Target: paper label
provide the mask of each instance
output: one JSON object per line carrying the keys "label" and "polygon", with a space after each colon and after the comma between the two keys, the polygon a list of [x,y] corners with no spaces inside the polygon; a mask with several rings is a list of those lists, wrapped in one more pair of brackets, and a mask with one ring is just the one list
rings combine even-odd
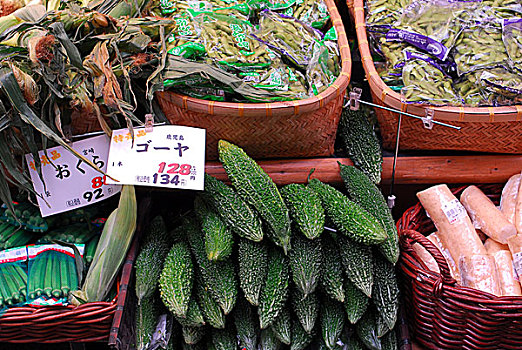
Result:
{"label": "paper label", "polygon": [[[29,259],[34,259],[38,255],[43,253],[47,251],[55,251],[63,253],[68,255],[74,258],[75,254],[73,249],[69,247],[57,244],[44,244],[42,245],[29,245],[27,248],[27,255]],[[81,256],[83,257],[84,250],[85,248],[85,244],[74,244],[78,250]]]}
{"label": "paper label", "polygon": [[[103,200],[112,196],[121,190],[121,186],[105,185],[104,176],[61,146],[47,149],[47,154],[43,151],[39,152],[41,164],[42,176],[46,184],[45,188],[37,173],[34,160],[31,154],[27,154],[26,158],[34,190],[42,196],[37,198],[41,213],[43,217],[83,207]],[[71,147],[99,167],[102,171],[106,171],[109,147],[109,138],[103,134],[95,137],[74,142]]]}
{"label": "paper label", "polygon": [[516,273],[517,276],[522,276],[522,251],[517,253],[512,254],[513,258],[513,263]]}
{"label": "paper label", "polygon": [[205,150],[206,131],[204,129],[182,126],[166,125],[154,127],[152,132],[147,132],[143,129],[134,129],[134,143],[128,129],[124,129],[113,131],[109,155],[107,174],[120,182],[117,182],[107,179],[107,183],[115,183],[184,189],[203,190],[204,184]]}
{"label": "paper label", "polygon": [[450,224],[452,224],[462,219],[467,215],[464,206],[456,199],[453,200],[442,205],[442,209]]}
{"label": "paper label", "polygon": [[20,261],[21,262],[27,260],[27,250],[25,246],[24,247],[20,247],[12,248],[1,251],[0,252],[0,264]]}
{"label": "paper label", "polygon": [[386,41],[401,41],[406,42],[416,47],[429,53],[439,59],[443,61],[448,57],[449,52],[448,48],[441,43],[429,37],[415,33],[403,30],[391,28],[386,35]]}

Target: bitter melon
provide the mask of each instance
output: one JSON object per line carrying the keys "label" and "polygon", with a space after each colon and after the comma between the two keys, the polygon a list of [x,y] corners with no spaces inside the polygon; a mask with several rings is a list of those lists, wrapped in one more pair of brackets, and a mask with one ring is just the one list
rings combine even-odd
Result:
{"label": "bitter melon", "polygon": [[382,164],[383,160],[382,153],[379,141],[365,113],[361,110],[353,111],[348,108],[344,108],[339,123],[339,136],[347,153],[356,166],[360,168],[373,182],[378,184],[381,180]]}
{"label": "bitter melon", "polygon": [[369,297],[371,296],[372,287],[374,282],[373,269],[373,258],[371,248],[353,241],[345,237],[339,237],[337,241],[346,275],[363,293]]}
{"label": "bitter melon", "polygon": [[311,333],[316,323],[318,317],[319,311],[319,301],[316,293],[311,293],[306,296],[302,294],[300,290],[294,286],[292,289],[292,303],[293,309],[300,323],[303,328],[307,333]]}
{"label": "bitter melon", "polygon": [[225,327],[225,317],[222,310],[218,304],[214,300],[205,286],[200,276],[196,277],[196,283],[195,287],[197,298],[198,303],[203,314],[205,321],[209,323],[212,327],[216,328],[221,329]]}
{"label": "bitter melon", "polygon": [[205,174],[205,191],[214,207],[221,217],[232,229],[236,233],[241,237],[249,239],[253,241],[258,242],[263,239],[263,232],[260,218],[256,211],[252,209],[249,205],[245,203],[233,189],[210,175]]}
{"label": "bitter melon", "polygon": [[323,301],[321,305],[321,309],[320,320],[322,337],[328,349],[335,349],[340,336],[342,331],[344,327],[344,312],[342,304],[334,300],[327,298],[323,298]]}
{"label": "bitter melon", "polygon": [[233,312],[234,320],[241,349],[252,350],[256,350],[257,344],[257,320],[252,310],[252,306],[243,298],[240,298]]}
{"label": "bitter melon", "polygon": [[192,297],[189,302],[188,310],[185,317],[179,317],[175,315],[176,320],[183,326],[188,327],[199,327],[205,325],[205,321],[201,310],[194,297]]}
{"label": "bitter melon", "polygon": [[277,338],[284,344],[289,345],[291,341],[291,317],[290,312],[287,305],[285,305],[279,315],[275,320],[270,327],[274,333]]}
{"label": "bitter melon", "polygon": [[212,329],[212,343],[216,350],[233,350],[237,349],[237,341],[234,333],[232,333],[230,329]]}
{"label": "bitter melon", "polygon": [[254,207],[269,227],[269,237],[287,253],[290,249],[290,223],[289,212],[275,184],[272,180],[253,159],[248,156],[241,148],[221,139],[218,144],[219,154],[219,158],[227,174],[240,197],[246,202]]}
{"label": "bitter melon", "polygon": [[206,256],[209,260],[220,261],[227,259],[232,252],[233,244],[233,237],[232,233],[214,209],[204,200],[202,196],[197,196],[194,202],[195,210],[199,217],[204,234]]}
{"label": "bitter melon", "polygon": [[368,306],[369,299],[360,289],[355,286],[355,284],[348,279],[345,279],[345,300],[344,305],[348,320],[352,324],[356,324],[365,312]]}
{"label": "bitter melon", "polygon": [[137,350],[142,350],[147,349],[150,344],[152,337],[156,327],[157,318],[159,317],[159,309],[154,297],[150,297],[143,299],[136,309],[136,344]]}
{"label": "bitter melon", "polygon": [[343,276],[343,268],[338,248],[332,238],[325,234],[321,239],[322,253],[323,258],[321,266],[320,284],[323,290],[332,298],[341,302],[345,302],[345,294],[343,286],[344,279]]}
{"label": "bitter melon", "polygon": [[363,344],[359,338],[357,336],[355,333],[351,335],[347,343],[347,349],[345,350],[365,350],[365,348]]}
{"label": "bitter melon", "polygon": [[194,345],[198,343],[202,340],[206,333],[205,327],[190,327],[182,326],[182,335],[185,343],[190,345]]}
{"label": "bitter melon", "polygon": [[372,215],[355,203],[351,201],[342,193],[331,186],[324,183],[317,179],[311,179],[308,185],[313,190],[319,195],[327,216],[332,220],[336,227],[341,233],[358,242],[366,245],[382,243],[387,237],[386,233],[381,225]]}
{"label": "bitter melon", "polygon": [[190,251],[185,243],[180,242],[173,245],[166,258],[163,270],[161,272],[159,283],[161,299],[167,307],[175,316],[182,317],[186,317],[191,296],[193,281],[193,277],[194,271]]}
{"label": "bitter melon", "polygon": [[376,313],[373,307],[369,307],[358,323],[356,325],[356,331],[359,338],[362,342],[368,349],[375,350],[382,350],[381,340],[378,338],[376,328]]}
{"label": "bitter melon", "polygon": [[279,350],[281,347],[281,343],[275,335],[271,328],[268,328],[261,330],[260,337],[259,349],[266,350]]}
{"label": "bitter melon", "polygon": [[259,306],[259,296],[267,275],[268,264],[267,249],[265,244],[254,242],[248,239],[240,238],[239,241],[238,253],[239,271],[239,278],[240,286],[245,295],[246,300],[255,306]]}
{"label": "bitter melon", "polygon": [[392,330],[382,337],[381,341],[383,350],[398,350],[398,343],[396,334],[394,330]]}
{"label": "bitter melon", "polygon": [[268,260],[268,271],[266,281],[261,291],[260,300],[258,311],[260,323],[260,328],[264,329],[271,325],[280,313],[288,296],[289,276],[288,261],[287,257],[275,248],[269,249]]}
{"label": "bitter melon", "polygon": [[281,194],[290,211],[291,217],[294,221],[301,232],[309,239],[314,239],[320,236],[324,228],[325,218],[325,214],[319,198],[317,194],[302,184],[290,184],[281,188]]}
{"label": "bitter melon", "polygon": [[397,318],[399,303],[399,291],[394,266],[376,253],[374,266],[375,280],[372,296],[376,307],[379,313],[387,324],[389,329],[393,329],[395,325]]}
{"label": "bitter melon", "polygon": [[351,166],[347,166],[340,163],[341,175],[349,196],[352,200],[374,216],[379,222],[385,230],[388,237],[385,241],[378,245],[379,250],[385,256],[387,260],[394,264],[398,261],[399,255],[399,247],[397,231],[394,220],[388,207],[385,199],[381,192],[374,183],[372,183],[368,176],[356,168]]}
{"label": "bitter melon", "polygon": [[192,219],[188,219],[184,225],[187,233],[187,237],[193,254],[197,262],[199,268],[198,270],[205,284],[213,298],[220,306],[226,316],[233,309],[237,296],[237,283],[235,275],[233,263],[229,260],[218,262],[208,260],[206,255],[205,250],[202,232],[198,228],[197,223]]}
{"label": "bitter melon", "polygon": [[309,345],[310,345],[314,337],[314,333],[307,333],[302,326],[300,322],[293,322],[292,327],[292,339],[290,347],[290,350],[301,350],[305,349]]}
{"label": "bitter melon", "polygon": [[151,297],[157,286],[158,282],[163,266],[166,257],[169,251],[169,248],[165,241],[158,239],[152,239],[147,241],[141,250],[136,260],[135,266],[136,282],[136,295],[139,302],[145,298]]}
{"label": "bitter melon", "polygon": [[320,238],[312,241],[298,235],[294,235],[293,238],[292,249],[289,254],[290,268],[291,268],[292,278],[297,287],[305,296],[315,291],[317,285],[320,280],[322,256]]}

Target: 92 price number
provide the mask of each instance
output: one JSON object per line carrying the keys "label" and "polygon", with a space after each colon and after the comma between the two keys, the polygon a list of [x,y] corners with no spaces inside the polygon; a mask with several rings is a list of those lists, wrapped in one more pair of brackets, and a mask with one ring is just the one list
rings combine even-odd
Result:
{"label": "92 price number", "polygon": [[158,172],[152,175],[154,185],[158,183],[165,185],[172,184],[176,186],[180,183],[179,175],[189,175],[191,171],[192,167],[190,164],[182,164],[174,163],[168,164],[168,166],[166,162],[161,162],[158,166]]}
{"label": "92 price number", "polygon": [[94,178],[93,178],[91,182],[93,190],[94,191],[87,191],[83,193],[82,197],[88,201],[86,202],[90,202],[94,199],[97,200],[103,197],[104,197],[103,191],[101,187],[106,184],[106,176],[99,176]]}

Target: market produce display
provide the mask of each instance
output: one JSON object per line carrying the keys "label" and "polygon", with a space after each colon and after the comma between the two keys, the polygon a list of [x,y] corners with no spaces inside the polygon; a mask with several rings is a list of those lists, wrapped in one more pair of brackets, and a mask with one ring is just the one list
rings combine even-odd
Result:
{"label": "market produce display", "polygon": [[[122,192],[119,207],[106,219],[99,217],[103,205],[96,205],[43,218],[33,204],[24,201],[12,203],[16,216],[5,206],[1,209],[0,220],[0,313],[11,307],[65,305],[90,301],[103,301],[108,296],[125,254],[132,238],[136,221],[136,202],[133,188],[127,186]],[[163,260],[158,270],[162,268]]]}
{"label": "market produce display", "polygon": [[498,106],[519,104],[522,99],[522,74],[519,67],[521,47],[520,35],[522,27],[522,5],[515,0],[495,1],[407,0],[395,1],[368,0],[366,4],[366,21],[374,52],[385,61],[375,64],[384,82],[394,90],[401,92],[406,101],[436,105],[489,106]]}
{"label": "market produce display", "polygon": [[[149,230],[144,237],[145,244],[138,256],[136,265],[137,319],[137,349],[158,346],[165,349],[170,341],[172,347],[216,349],[304,349],[313,344],[322,349],[340,349],[349,344],[359,344],[359,348],[380,349],[398,349],[394,328],[397,318],[399,292],[394,266],[398,257],[397,232],[389,222],[391,215],[381,194],[370,179],[360,170],[340,168],[348,190],[348,196],[337,189],[316,179],[309,180],[307,185],[293,184],[278,188],[260,166],[238,146],[222,140],[219,143],[220,159],[231,181],[232,187],[206,174],[205,191],[196,195],[193,211],[185,216],[181,225],[169,233],[157,229]],[[165,325],[157,322],[162,314],[171,314],[175,320],[172,332],[162,327],[169,336],[152,337],[150,320],[155,320],[159,328]],[[165,256],[165,249],[149,244],[157,240],[156,235],[172,246]],[[162,260],[162,271],[154,277],[147,269],[155,270]],[[255,222],[252,232],[246,232],[244,222]],[[239,217],[237,208],[248,209]],[[158,216],[153,222],[162,222]],[[163,301],[158,308],[157,299]]]}
{"label": "market produce display", "polygon": [[96,248],[100,231],[100,220],[94,220],[97,212],[97,208],[82,209],[46,218],[41,217],[37,208],[28,202],[17,202],[12,204],[16,209],[15,213],[20,221],[16,221],[16,217],[4,206],[0,219],[0,296],[0,310],[6,307],[21,306],[25,304],[34,305],[60,303],[65,303],[70,292],[77,289],[81,278],[78,274],[76,255],[73,245],[87,266],[91,263],[93,252]]}
{"label": "market produce display", "polygon": [[[462,193],[459,201],[449,190],[446,185],[438,185],[418,193],[418,197],[437,228],[438,232],[428,237],[441,252],[446,259],[452,275],[461,286],[473,288],[499,296],[517,296],[522,295],[518,276],[522,274],[520,257],[522,250],[522,232],[517,230],[516,223],[521,212],[517,203],[522,194],[522,186],[520,186],[520,174],[515,174],[506,184],[502,193],[500,210],[477,186],[469,186]],[[420,258],[431,271],[440,272],[437,264],[428,252],[420,244],[416,243],[412,246]]]}

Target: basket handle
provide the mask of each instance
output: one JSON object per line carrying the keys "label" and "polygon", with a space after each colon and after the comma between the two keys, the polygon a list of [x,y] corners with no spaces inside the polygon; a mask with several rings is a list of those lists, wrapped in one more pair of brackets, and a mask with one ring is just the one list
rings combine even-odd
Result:
{"label": "basket handle", "polygon": [[417,243],[424,247],[432,256],[437,263],[441,272],[442,279],[444,283],[451,284],[455,284],[456,280],[452,276],[448,265],[446,260],[437,247],[428,239],[424,235],[414,230],[406,229],[401,232],[400,237],[400,242],[402,250],[412,255],[413,252],[416,257],[418,255],[414,253],[413,244]]}

